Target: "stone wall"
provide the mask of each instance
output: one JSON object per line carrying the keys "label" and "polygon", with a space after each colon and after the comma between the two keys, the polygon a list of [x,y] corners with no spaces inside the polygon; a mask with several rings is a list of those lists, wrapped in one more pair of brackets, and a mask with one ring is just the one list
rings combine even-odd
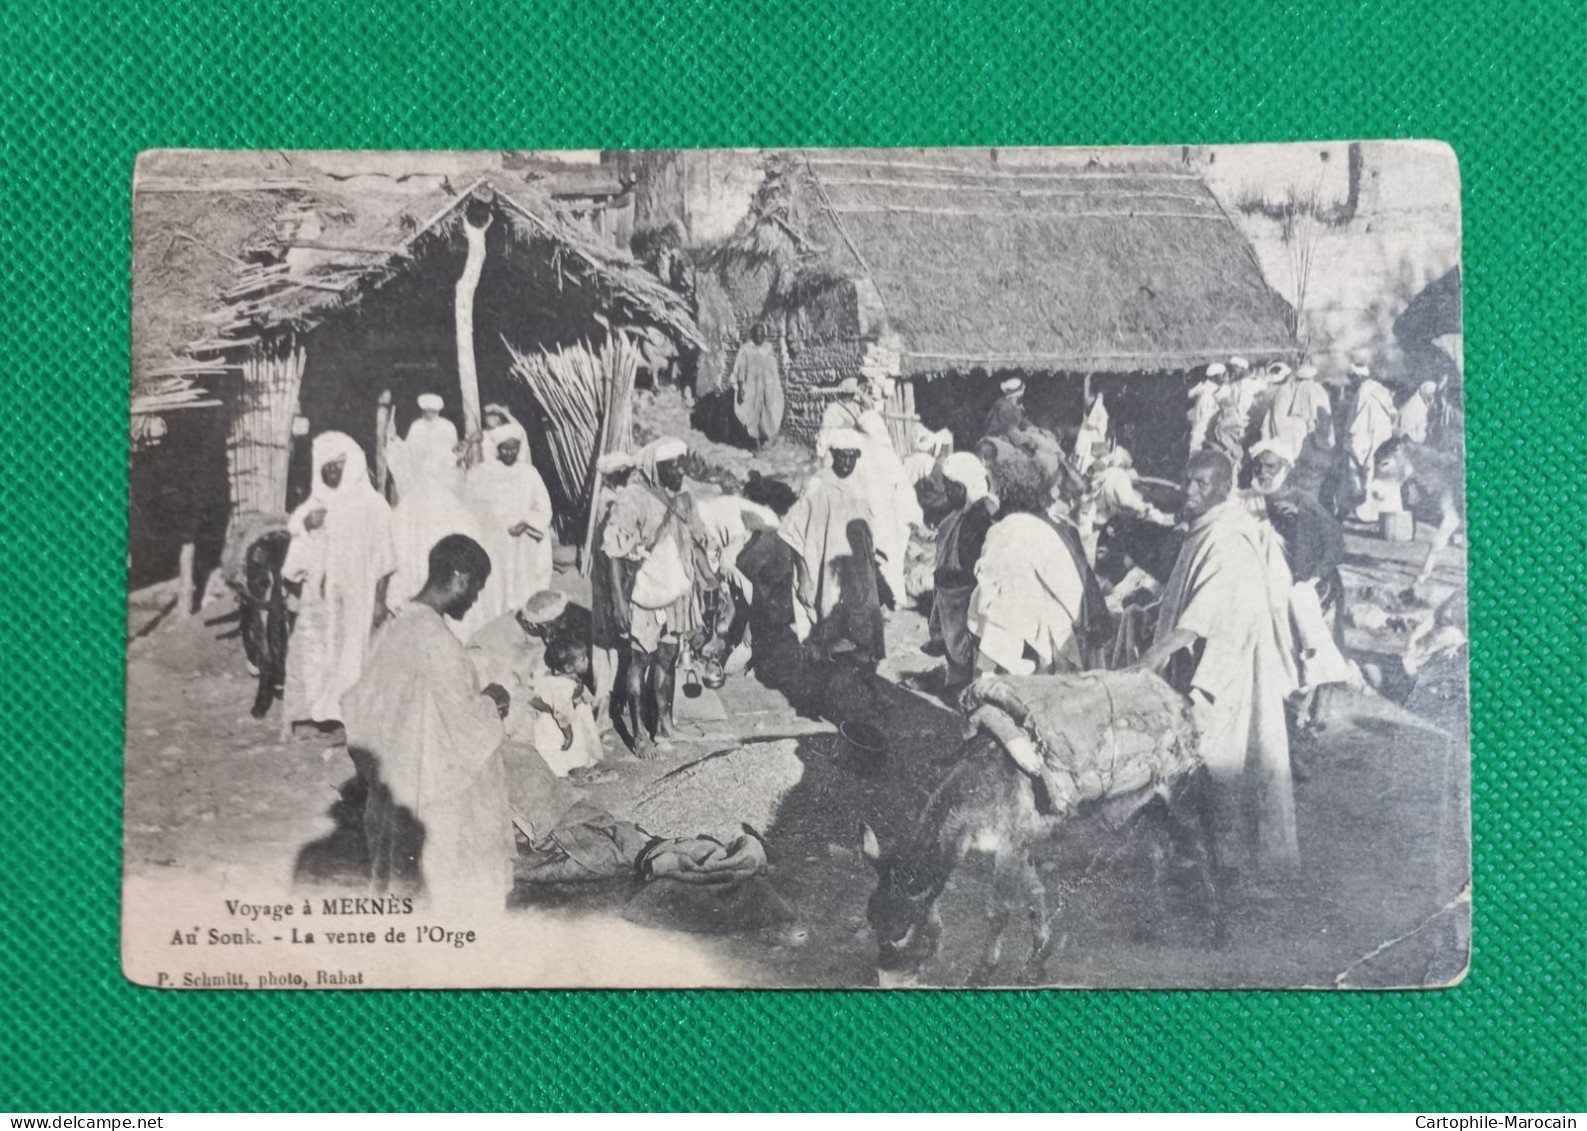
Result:
{"label": "stone wall", "polygon": [[[1393,332],[1393,322],[1422,288],[1460,264],[1459,170],[1453,151],[1441,143],[1361,142],[1359,146],[1359,169],[1352,187],[1350,145],[1294,145],[1197,150],[1190,155],[1227,212],[1248,239],[1269,283],[1294,306],[1299,291],[1295,256],[1305,224],[1287,232],[1285,222],[1271,214],[1292,192],[1304,196],[1313,193],[1331,221],[1318,225],[1297,333],[1328,377],[1339,371],[1348,352],[1361,347],[1375,351],[1380,369],[1394,380],[1402,363]],[[1449,343],[1453,358],[1459,360],[1459,343]]]}

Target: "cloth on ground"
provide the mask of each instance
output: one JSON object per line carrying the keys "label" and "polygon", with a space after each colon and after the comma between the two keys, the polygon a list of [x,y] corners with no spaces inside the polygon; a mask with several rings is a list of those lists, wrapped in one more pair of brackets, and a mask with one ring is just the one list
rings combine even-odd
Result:
{"label": "cloth on ground", "polygon": [[710,836],[658,841],[647,847],[637,864],[639,876],[646,881],[627,903],[622,914],[629,921],[696,933],[732,933],[792,923],[795,915],[786,901],[774,890],[763,874],[767,863],[765,847],[759,835],[746,825],[743,834],[725,844]]}
{"label": "cloth on ground", "polygon": [[632,822],[622,821],[587,801],[576,787],[556,776],[530,743],[512,742],[502,747],[512,825],[521,838],[516,859],[516,878],[532,884],[579,882],[629,875],[642,849],[655,838]]}

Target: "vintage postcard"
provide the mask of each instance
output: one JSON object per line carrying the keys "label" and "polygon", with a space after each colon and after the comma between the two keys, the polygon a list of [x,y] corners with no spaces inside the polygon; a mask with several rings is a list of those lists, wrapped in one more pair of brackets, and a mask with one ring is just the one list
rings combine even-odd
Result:
{"label": "vintage postcard", "polygon": [[1437,987],[1459,982],[1468,966],[1470,850],[1460,186],[1455,154],[1438,142],[1357,142],[1123,149],[396,153],[155,151],[135,169],[123,959],[130,980],[159,988],[654,987]]}

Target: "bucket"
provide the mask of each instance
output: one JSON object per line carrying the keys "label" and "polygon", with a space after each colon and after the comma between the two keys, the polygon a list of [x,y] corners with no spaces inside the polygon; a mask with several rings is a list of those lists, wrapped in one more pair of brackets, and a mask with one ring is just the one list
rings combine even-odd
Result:
{"label": "bucket", "polygon": [[851,720],[841,723],[838,729],[839,738],[838,754],[841,759],[849,760],[856,768],[873,770],[878,769],[887,761],[887,738],[884,732],[871,724]]}
{"label": "bucket", "polygon": [[1414,541],[1415,523],[1413,514],[1408,511],[1382,512],[1379,517],[1380,532],[1384,541],[1401,543]]}

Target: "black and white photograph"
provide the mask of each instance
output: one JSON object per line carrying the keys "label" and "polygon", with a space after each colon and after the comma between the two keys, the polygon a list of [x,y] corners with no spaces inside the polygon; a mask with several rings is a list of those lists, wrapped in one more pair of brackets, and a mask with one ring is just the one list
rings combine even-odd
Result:
{"label": "black and white photograph", "polygon": [[1470,960],[1470,783],[1460,174],[1453,150],[1431,140],[1132,148],[398,152],[146,151],[134,173],[122,958],[128,979],[162,989],[350,989],[523,987],[1408,989],[1457,985]]}

